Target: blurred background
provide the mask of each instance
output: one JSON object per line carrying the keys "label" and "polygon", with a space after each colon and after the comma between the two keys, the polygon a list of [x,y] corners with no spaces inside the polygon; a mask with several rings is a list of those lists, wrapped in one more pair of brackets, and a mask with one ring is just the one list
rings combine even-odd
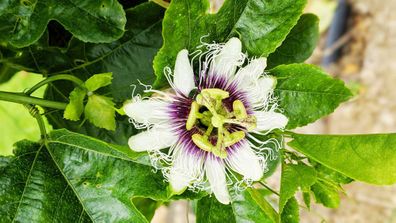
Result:
{"label": "blurred background", "polygon": [[[359,94],[352,100],[343,104],[331,115],[315,123],[297,130],[304,133],[339,134],[348,133],[365,133],[396,132],[396,64],[395,60],[396,52],[396,0],[339,0],[310,0],[305,12],[312,12],[320,17],[320,26],[321,38],[314,53],[308,62],[322,66],[330,73],[336,77],[343,79],[352,90]],[[396,186],[378,187],[360,183],[354,183],[345,186],[346,192],[338,209],[328,209],[318,205],[313,205],[311,212],[301,209],[301,222],[362,223],[396,223]],[[39,131],[34,120],[21,105],[0,101],[0,154],[7,155],[12,154],[12,143],[25,138],[33,140],[39,140]],[[151,222],[158,223],[180,223],[195,222],[192,207],[185,201],[179,201],[167,206],[160,207]],[[40,76],[21,71],[8,82],[0,85],[0,90],[7,91],[22,91],[29,86],[33,85],[41,80]],[[280,172],[269,178],[267,183],[275,188],[279,188]],[[221,5],[222,0],[212,0],[213,11]],[[41,96],[44,91],[39,91],[35,96]]]}

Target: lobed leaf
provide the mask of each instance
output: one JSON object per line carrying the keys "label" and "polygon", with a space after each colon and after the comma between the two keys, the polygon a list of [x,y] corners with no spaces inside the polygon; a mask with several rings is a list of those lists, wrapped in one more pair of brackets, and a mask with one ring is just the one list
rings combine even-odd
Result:
{"label": "lobed leaf", "polygon": [[112,74],[111,72],[107,72],[109,73],[96,74],[92,76],[85,81],[85,86],[87,89],[87,90],[92,92],[102,87],[110,85],[112,81]]}
{"label": "lobed leaf", "polygon": [[104,96],[94,94],[90,96],[89,95],[87,104],[86,104],[84,113],[86,118],[96,126],[102,128],[104,128],[108,130],[115,130],[116,126],[115,119],[115,113],[114,104],[112,101],[112,99]]}
{"label": "lobed leaf", "polygon": [[316,66],[305,64],[292,64],[288,65],[281,65],[269,71],[270,74],[276,76],[278,81],[275,91],[275,95],[279,98],[279,106],[284,110],[284,114],[289,118],[287,129],[293,129],[297,127],[303,126],[313,122],[326,115],[330,114],[341,103],[351,98],[352,94],[349,89],[345,87],[344,83],[340,80],[334,79]]}
{"label": "lobed leaf", "polygon": [[382,185],[388,185],[396,183],[396,151],[395,147],[396,143],[396,134],[379,134],[357,135],[315,135],[293,134],[293,141],[289,142],[288,145],[319,163],[329,168],[339,172],[353,179],[373,184]]}
{"label": "lobed leaf", "polygon": [[84,104],[83,104],[85,96],[86,96],[87,92],[83,89],[79,87],[76,87],[70,94],[69,98],[70,100],[66,107],[65,111],[64,112],[64,118],[69,120],[76,121],[80,119],[80,117],[84,110]]}

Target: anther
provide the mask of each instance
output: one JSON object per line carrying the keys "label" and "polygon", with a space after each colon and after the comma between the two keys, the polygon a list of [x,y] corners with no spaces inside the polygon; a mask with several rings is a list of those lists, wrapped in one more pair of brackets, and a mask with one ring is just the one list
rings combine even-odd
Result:
{"label": "anther", "polygon": [[193,134],[192,136],[192,140],[196,146],[197,146],[201,149],[205,151],[211,152],[213,150],[214,146],[209,142],[208,138],[199,134]]}
{"label": "anther", "polygon": [[191,130],[196,122],[197,118],[197,113],[199,113],[199,106],[196,101],[192,102],[191,107],[186,124],[186,128],[187,130]]}
{"label": "anther", "polygon": [[235,100],[233,103],[233,111],[235,115],[236,118],[239,119],[243,119],[247,118],[247,114],[246,109],[243,103],[239,100]]}

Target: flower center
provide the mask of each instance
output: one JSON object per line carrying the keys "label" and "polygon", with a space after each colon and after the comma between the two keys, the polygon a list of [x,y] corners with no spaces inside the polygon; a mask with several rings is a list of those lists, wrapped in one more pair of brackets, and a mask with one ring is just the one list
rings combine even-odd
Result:
{"label": "flower center", "polygon": [[222,158],[227,158],[227,153],[226,148],[235,144],[245,138],[245,131],[235,131],[231,133],[229,132],[229,128],[234,125],[242,127],[249,131],[254,129],[256,126],[256,117],[252,115],[248,115],[245,107],[242,101],[238,100],[233,101],[232,106],[233,111],[229,111],[224,105],[223,100],[229,98],[229,92],[216,88],[207,88],[209,89],[204,89],[196,96],[196,100],[192,102],[191,107],[186,124],[186,129],[190,130],[196,127],[203,130],[201,135],[197,133],[192,136],[192,140],[196,146],[205,151],[213,153],[216,156]]}

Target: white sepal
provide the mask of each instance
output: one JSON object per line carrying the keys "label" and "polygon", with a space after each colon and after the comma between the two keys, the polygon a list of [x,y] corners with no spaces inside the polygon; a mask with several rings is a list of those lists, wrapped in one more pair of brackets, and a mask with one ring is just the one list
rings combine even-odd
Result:
{"label": "white sepal", "polygon": [[249,64],[239,69],[235,76],[235,80],[237,81],[239,87],[242,89],[250,85],[254,85],[254,83],[256,83],[259,78],[261,74],[263,74],[265,68],[267,64],[267,60],[265,57],[261,57],[256,59],[251,60]]}
{"label": "white sepal", "polygon": [[179,89],[179,91],[187,97],[190,92],[195,86],[194,77],[194,73],[190,63],[188,55],[188,52],[185,48],[178,53],[176,60],[174,71],[174,84],[178,91]]}
{"label": "white sepal", "polygon": [[206,175],[210,184],[211,191],[213,192],[217,200],[222,203],[226,205],[230,203],[230,197],[227,186],[226,179],[226,175],[225,170],[224,163],[222,160],[215,157],[211,155],[209,155],[206,160],[205,165]]}
{"label": "white sepal", "polygon": [[152,128],[132,136],[128,139],[128,144],[131,149],[138,152],[158,150],[169,147],[177,142],[178,137],[169,127],[158,124]]}
{"label": "white sepal", "polygon": [[187,151],[181,146],[177,146],[174,152],[173,162],[168,177],[167,175],[170,185],[171,189],[174,194],[181,194],[187,187],[191,185],[192,182],[202,180],[203,170],[203,156],[195,155],[197,154],[192,154]]}
{"label": "white sepal", "polygon": [[283,114],[272,111],[255,111],[254,114],[257,120],[257,125],[256,130],[261,131],[269,131],[275,129],[284,129],[288,122],[288,118],[284,115]]}
{"label": "white sepal", "polygon": [[230,153],[226,160],[227,164],[235,171],[244,176],[244,179],[248,179],[250,180],[257,181],[261,179],[263,175],[265,164],[253,151],[246,141],[245,143],[241,143],[240,147],[235,149],[232,153]]}
{"label": "white sepal", "polygon": [[141,124],[145,125],[156,124],[163,121],[168,120],[169,115],[167,112],[169,103],[162,101],[151,99],[146,100],[142,100],[136,97],[125,104],[123,108],[126,114],[137,124]]}
{"label": "white sepal", "polygon": [[217,56],[216,54],[212,63],[212,70],[213,74],[218,75],[222,75],[228,77],[232,77],[235,73],[237,66],[241,66],[243,62],[245,58],[244,59],[244,54],[241,53],[242,49],[242,45],[240,40],[236,37],[232,38],[225,44]]}

